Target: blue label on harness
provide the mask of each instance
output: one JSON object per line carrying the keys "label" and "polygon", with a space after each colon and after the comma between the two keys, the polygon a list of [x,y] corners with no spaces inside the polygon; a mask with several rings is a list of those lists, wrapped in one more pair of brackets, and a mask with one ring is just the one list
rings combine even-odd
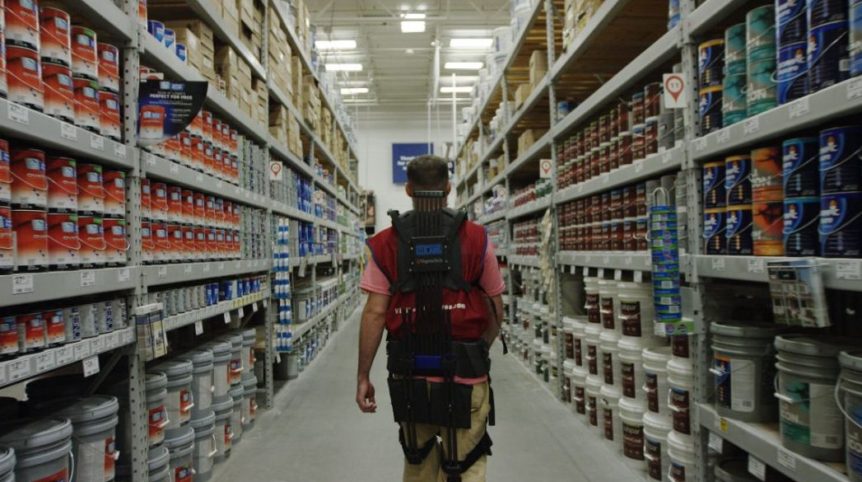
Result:
{"label": "blue label on harness", "polygon": [[442,368],[442,357],[438,355],[416,355],[414,361],[415,369],[422,370],[438,370]]}
{"label": "blue label on harness", "polygon": [[440,244],[417,244],[415,247],[415,251],[416,255],[420,257],[424,257],[441,256],[443,253],[443,246]]}

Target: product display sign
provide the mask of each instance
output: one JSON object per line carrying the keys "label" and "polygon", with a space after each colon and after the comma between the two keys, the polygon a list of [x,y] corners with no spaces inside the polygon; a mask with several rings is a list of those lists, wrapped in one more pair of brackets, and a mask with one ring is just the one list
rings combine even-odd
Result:
{"label": "product display sign", "polygon": [[416,157],[423,155],[433,154],[433,144],[427,143],[392,143],[392,150],[393,183],[398,184],[403,184],[407,182],[407,176],[406,169],[409,162]]}
{"label": "product display sign", "polygon": [[201,109],[206,97],[208,83],[204,81],[184,82],[178,82],[159,80],[148,80],[140,83],[138,107],[139,108],[138,143],[143,146],[158,144],[182,132],[192,121]]}

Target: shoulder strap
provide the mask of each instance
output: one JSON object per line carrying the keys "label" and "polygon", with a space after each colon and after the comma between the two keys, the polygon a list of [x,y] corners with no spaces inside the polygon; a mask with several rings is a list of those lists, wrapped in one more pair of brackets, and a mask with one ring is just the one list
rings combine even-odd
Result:
{"label": "shoulder strap", "polygon": [[388,213],[392,221],[392,226],[395,231],[398,242],[397,259],[397,281],[390,284],[390,293],[406,292],[413,291],[416,283],[414,277],[407,267],[410,266],[410,239],[414,236],[413,215],[413,211],[408,211],[402,214],[395,210],[390,210]]}

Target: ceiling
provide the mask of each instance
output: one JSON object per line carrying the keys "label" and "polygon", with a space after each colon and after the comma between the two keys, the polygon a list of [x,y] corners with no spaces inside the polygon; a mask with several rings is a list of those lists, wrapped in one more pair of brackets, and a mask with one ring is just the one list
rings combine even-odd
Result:
{"label": "ceiling", "polygon": [[[491,38],[493,28],[510,24],[509,0],[315,0],[306,3],[311,11],[311,23],[317,26],[316,40],[357,40],[357,49],[319,52],[321,63],[362,63],[362,72],[347,72],[329,73],[337,77],[339,87],[369,87],[369,93],[342,96],[349,105],[364,106],[374,111],[424,110],[434,92],[436,45],[439,45],[439,63],[441,67],[448,61],[484,61],[490,50],[455,50],[450,47],[450,38]],[[425,33],[401,33],[402,14],[421,13],[426,15]],[[451,86],[452,72],[441,69],[441,74]],[[460,76],[476,76],[476,71],[455,71]],[[451,102],[451,94],[441,94],[437,88],[438,96],[445,97]],[[459,94],[466,98],[470,94]]]}

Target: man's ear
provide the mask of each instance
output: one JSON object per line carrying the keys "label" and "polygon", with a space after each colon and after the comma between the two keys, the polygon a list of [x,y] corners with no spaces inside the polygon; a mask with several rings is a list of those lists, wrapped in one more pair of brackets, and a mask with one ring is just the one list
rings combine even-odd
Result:
{"label": "man's ear", "polygon": [[450,194],[451,190],[451,182],[449,181],[448,180],[444,191],[447,196]]}
{"label": "man's ear", "polygon": [[414,189],[412,183],[408,181],[406,185],[405,190],[407,195],[412,198],[413,197]]}

